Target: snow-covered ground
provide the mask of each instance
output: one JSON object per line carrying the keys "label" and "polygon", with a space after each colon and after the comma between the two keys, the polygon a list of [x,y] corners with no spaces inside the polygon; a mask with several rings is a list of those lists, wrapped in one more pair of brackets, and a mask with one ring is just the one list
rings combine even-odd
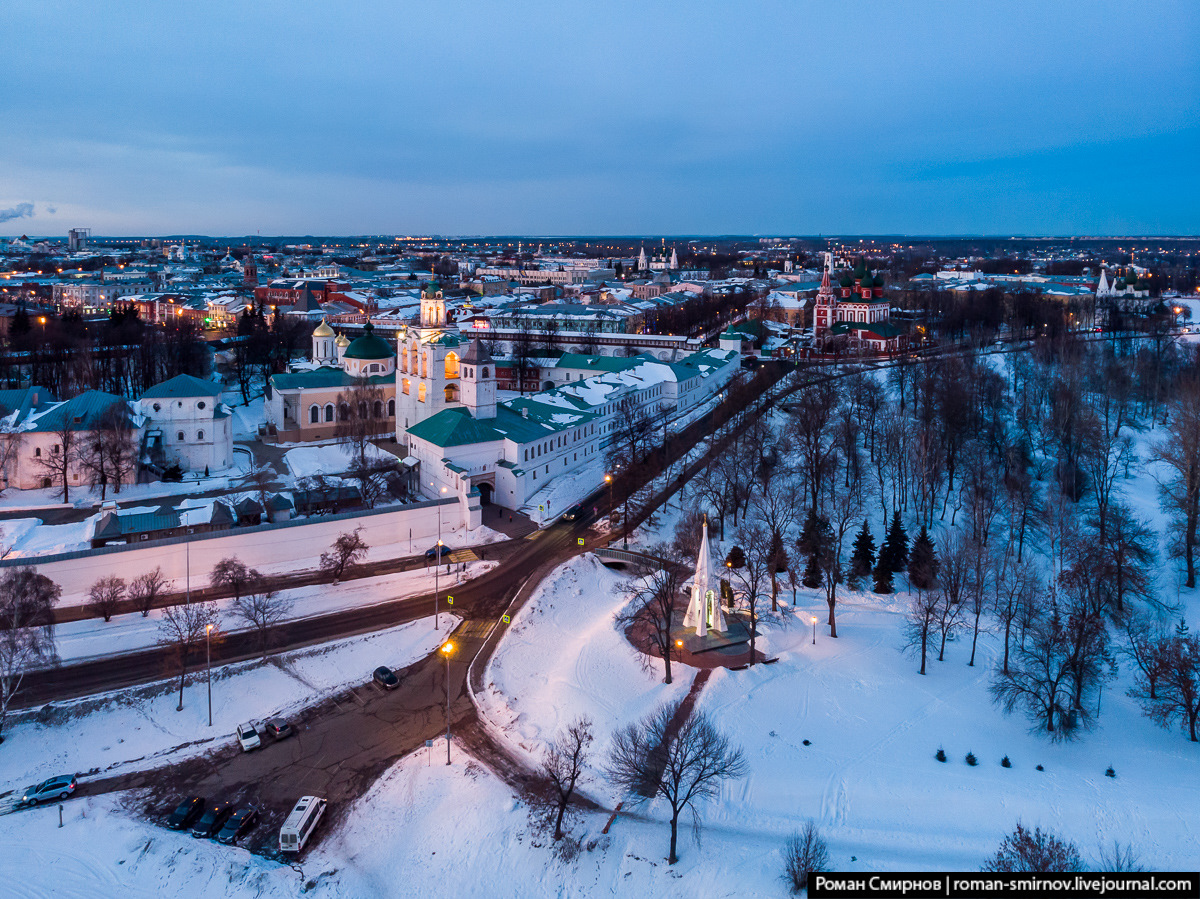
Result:
{"label": "snow-covered ground", "polygon": [[[353,450],[345,444],[334,443],[326,445],[300,446],[288,450],[285,454],[285,462],[292,475],[297,478],[313,477],[319,475],[337,475],[346,473],[353,463]],[[380,449],[372,444],[367,444],[367,459],[374,460],[394,458],[394,455]]]}
{"label": "snow-covered ground", "polygon": [[[184,711],[176,712],[178,678],[10,716],[0,751],[0,791],[22,788],[30,783],[59,773],[109,773],[160,765],[232,741],[235,727],[241,722],[291,714],[346,686],[367,681],[372,670],[382,663],[399,669],[433,652],[447,633],[447,616],[443,610],[441,630],[434,630],[432,616],[388,630],[282,654],[266,664],[255,661],[213,668],[213,727],[207,726],[207,694],[203,668],[189,675],[184,693]],[[3,817],[0,822],[12,822],[14,817]]]}
{"label": "snow-covered ground", "polygon": [[[445,597],[457,585],[481,575],[499,564],[494,561],[474,561],[462,566],[458,563],[451,563],[452,572],[447,575],[445,563],[436,576],[432,567],[411,570],[383,576],[345,581],[335,585],[322,584],[281,591],[281,596],[292,603],[285,620],[307,618],[347,608],[360,608],[433,591],[438,586],[441,591],[441,607],[445,610]],[[163,611],[155,608],[145,617],[136,612],[114,616],[110,622],[95,618],[62,623],[55,626],[55,642],[62,663],[75,663],[86,659],[135,651],[154,646],[158,640]],[[219,626],[222,631],[231,632],[246,629],[245,622],[229,612],[233,599],[216,600],[221,612]]]}
{"label": "snow-covered ground", "polygon": [[603,566],[593,554],[585,554],[561,566],[544,581],[516,617],[484,675],[485,688],[478,697],[486,720],[535,758],[556,734],[583,713],[591,717],[599,746],[606,746],[613,731],[664,702],[681,698],[688,692],[695,670],[675,665],[673,685],[663,685],[661,661],[645,670],[640,657],[614,625],[614,617],[629,601],[617,588],[629,579]]}
{"label": "snow-covered ground", "polygon": [[[928,676],[919,676],[916,660],[902,651],[905,595],[846,594],[839,605],[839,639],[831,639],[822,625],[813,646],[810,614],[825,622],[826,606],[816,591],[800,590],[799,606],[764,627],[759,646],[780,662],[739,672],[716,670],[697,704],[745,750],[751,773],[725,787],[720,801],[702,810],[714,845],[700,854],[685,845],[684,868],[699,867],[717,879],[729,873],[731,843],[750,837],[762,846],[756,861],[743,871],[749,894],[769,894],[778,868],[752,875],[806,818],[815,818],[829,843],[834,867],[840,870],[974,870],[1018,820],[1048,828],[1076,842],[1089,857],[1114,839],[1132,843],[1152,868],[1183,870],[1197,858],[1191,810],[1200,798],[1200,749],[1177,731],[1157,728],[1125,694],[1129,672],[1104,690],[1099,728],[1074,743],[1056,745],[1029,731],[1024,716],[1005,716],[989,701],[988,686],[999,648],[996,636],[983,636],[975,668],[968,667],[969,636],[949,644],[945,663],[930,659]],[[674,692],[647,678],[612,625],[612,614],[622,601],[610,592],[617,577],[583,556],[558,570],[518,618],[489,669],[483,704],[489,720],[506,728],[512,743],[536,757],[559,728],[583,711],[597,720],[597,749],[602,752],[613,727],[637,717]],[[933,758],[941,746],[950,758],[944,765]],[[979,767],[965,765],[967,751],[979,757]],[[999,766],[1007,754],[1014,767]],[[692,680],[685,667],[680,684]],[[1111,764],[1117,778],[1104,776]]]}

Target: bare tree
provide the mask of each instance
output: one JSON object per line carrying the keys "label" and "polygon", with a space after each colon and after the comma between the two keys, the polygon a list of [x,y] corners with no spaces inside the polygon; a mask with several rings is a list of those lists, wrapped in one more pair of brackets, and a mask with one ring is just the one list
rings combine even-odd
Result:
{"label": "bare tree", "polygon": [[383,388],[370,377],[355,378],[349,387],[339,393],[336,400],[337,418],[334,435],[348,450],[359,467],[366,467],[368,463],[366,447],[394,427],[386,415],[386,398]]}
{"label": "bare tree", "polygon": [[1182,531],[1180,543],[1187,571],[1186,587],[1194,588],[1196,584],[1195,552],[1200,521],[1200,373],[1192,372],[1179,383],[1175,396],[1170,400],[1166,436],[1155,447],[1152,458],[1164,464],[1170,473],[1168,478],[1159,482],[1162,507],[1174,516]]}
{"label": "bare tree", "polygon": [[157,567],[153,570],[136,577],[129,584],[128,597],[143,617],[147,617],[150,610],[165,591],[167,581],[162,572],[161,567]]}
{"label": "bare tree", "polygon": [[287,617],[293,605],[293,600],[285,596],[278,591],[265,587],[260,580],[251,585],[249,592],[236,598],[230,608],[231,615],[247,624],[257,634],[261,658],[266,660],[272,628]]}
{"label": "bare tree", "polygon": [[229,557],[219,561],[214,567],[210,575],[210,584],[214,589],[231,591],[235,599],[239,599],[249,590],[262,580],[262,576],[258,571],[247,566],[236,557]]}
{"label": "bare tree", "polygon": [[828,848],[814,821],[809,818],[802,831],[794,833],[790,836],[784,849],[785,869],[785,878],[793,894],[799,894],[807,888],[809,877],[813,874],[825,870],[829,864]]}
{"label": "bare tree", "polygon": [[365,556],[369,549],[361,534],[361,526],[352,531],[340,534],[329,551],[321,554],[319,566],[336,584],[348,568],[359,563]]}
{"label": "bare tree", "polygon": [[94,614],[101,616],[106,623],[110,621],[126,593],[126,583],[123,578],[113,575],[108,575],[97,580],[89,590],[87,606],[88,610]]}
{"label": "bare tree", "polygon": [[[14,464],[19,464],[20,457],[24,442],[24,432],[9,423],[7,417],[0,419],[0,494],[9,482]],[[0,403],[0,415],[7,416],[12,412]]]}
{"label": "bare tree", "polygon": [[740,589],[736,594],[750,617],[751,666],[756,662],[756,643],[759,615],[762,603],[770,597],[773,567],[772,551],[769,538],[765,530],[760,525],[753,525],[742,530],[740,537],[741,545],[745,546],[743,564],[739,567],[731,569],[732,578]]}
{"label": "bare tree", "polygon": [[[629,631],[634,644],[642,651],[642,662],[647,669],[651,668],[653,656],[657,655],[664,660],[664,684],[672,683],[671,658],[675,648],[671,633],[674,620],[680,616],[684,606],[682,587],[684,560],[676,555],[670,547],[660,545],[651,548],[650,554],[664,561],[662,565],[655,565],[634,582],[631,602],[616,618],[618,626]],[[619,585],[618,590],[623,592],[626,588]]]}
{"label": "bare tree", "polygon": [[960,626],[965,602],[973,588],[971,551],[967,540],[956,531],[947,535],[939,561],[936,592],[939,599],[937,606],[937,624],[940,640],[938,661],[944,661],[944,653],[947,640]]}
{"label": "bare tree", "polygon": [[69,502],[69,493],[70,475],[78,468],[82,435],[79,427],[70,416],[64,416],[62,422],[52,433],[52,443],[47,452],[34,458],[37,464],[51,480],[62,484],[64,504]]}
{"label": "bare tree", "polygon": [[1024,709],[1030,719],[1032,731],[1042,730],[1057,741],[1071,736],[1061,721],[1069,707],[1071,696],[1070,640],[1065,619],[1055,603],[1050,614],[1034,622],[1030,629],[1028,641],[1019,648],[1016,658],[1011,661],[1008,673],[998,672],[990,687],[994,701],[1009,713],[1018,708]]}
{"label": "bare tree", "polygon": [[199,643],[212,636],[210,629],[215,630],[218,616],[216,606],[210,602],[194,602],[182,604],[165,606],[162,619],[159,623],[159,643],[175,650],[180,668],[178,711],[183,709],[183,687],[192,649]]}
{"label": "bare tree", "polygon": [[1027,562],[1011,562],[1007,564],[1001,562],[999,571],[993,573],[992,581],[994,592],[994,612],[1003,627],[1004,647],[1002,674],[1008,675],[1013,627],[1021,618],[1022,614],[1028,610],[1037,610],[1034,601],[1039,578],[1036,569]]}
{"label": "bare tree", "polygon": [[555,800],[555,840],[563,838],[562,822],[577,785],[583,774],[593,739],[591,719],[585,715],[578,718],[559,734],[548,750],[541,767],[542,773],[553,789]]}
{"label": "bare tree", "polygon": [[57,662],[54,634],[54,607],[61,595],[61,587],[31,567],[15,567],[6,570],[0,580],[0,742],[10,703],[19,691],[25,674],[32,668]]}
{"label": "bare tree", "polygon": [[1197,732],[1197,723],[1200,718],[1200,638],[1186,633],[1177,633],[1169,637],[1160,638],[1149,650],[1153,676],[1143,670],[1129,694],[1140,701],[1146,714],[1159,725],[1169,729],[1178,720],[1193,742],[1200,742]]}
{"label": "bare tree", "polygon": [[702,713],[694,712],[681,722],[676,721],[681,716],[680,701],[663,705],[639,722],[633,723],[614,734],[606,772],[617,787],[632,792],[643,801],[656,796],[662,797],[671,807],[671,830],[669,864],[676,863],[678,819],[683,811],[690,809],[697,832],[700,825],[698,803],[717,797],[722,781],[743,776],[747,768],[742,752]]}
{"label": "bare tree", "polygon": [[925,675],[929,640],[936,626],[941,599],[938,593],[932,591],[918,590],[912,595],[906,623],[907,647],[915,649],[919,648],[921,664],[919,674]]}
{"label": "bare tree", "polygon": [[95,423],[90,431],[80,433],[78,444],[78,466],[88,473],[92,486],[100,488],[102,501],[106,496],[108,487],[112,486],[118,494],[122,484],[132,479],[137,467],[138,453],[129,411],[124,401],[113,403]]}
{"label": "bare tree", "polygon": [[241,486],[253,492],[258,503],[265,509],[270,488],[277,478],[277,474],[274,468],[269,464],[254,464],[252,468],[242,479]]}

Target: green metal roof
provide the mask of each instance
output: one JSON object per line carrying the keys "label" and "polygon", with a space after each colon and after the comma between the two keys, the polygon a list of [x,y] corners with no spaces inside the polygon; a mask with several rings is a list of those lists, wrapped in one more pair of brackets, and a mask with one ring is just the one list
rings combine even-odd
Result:
{"label": "green metal roof", "polygon": [[467,410],[460,408],[448,408],[408,428],[408,433],[439,447],[447,447],[492,441],[502,439],[489,422],[474,419]]}
{"label": "green metal roof", "polygon": [[142,395],[142,398],[173,398],[219,396],[221,388],[218,384],[186,374],[182,374],[147,389]]}
{"label": "green metal roof", "polygon": [[838,323],[830,328],[830,332],[836,335],[841,335],[853,330],[860,330],[873,333],[882,338],[890,338],[899,336],[907,332],[904,328],[886,321],[872,323],[848,321]]}
{"label": "green metal roof", "polygon": [[342,354],[342,358],[359,359],[387,359],[395,356],[395,351],[389,343],[373,334],[373,326],[369,321],[365,327],[363,335],[353,340]]}
{"label": "green metal roof", "polygon": [[588,355],[565,352],[560,357],[555,367],[592,370],[599,372],[620,372],[628,370],[642,364],[650,358],[642,354],[631,357],[615,357],[599,355]]}
{"label": "green metal roof", "polygon": [[69,425],[78,430],[92,430],[100,426],[105,416],[114,405],[128,411],[128,405],[125,398],[98,391],[87,391],[79,396],[62,403],[50,410],[32,419],[30,431],[43,433],[60,431]]}

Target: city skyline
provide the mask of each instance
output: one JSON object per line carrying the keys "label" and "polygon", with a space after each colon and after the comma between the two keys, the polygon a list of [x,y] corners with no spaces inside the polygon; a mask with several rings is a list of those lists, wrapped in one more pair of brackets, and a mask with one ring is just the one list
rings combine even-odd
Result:
{"label": "city skyline", "polygon": [[115,14],[73,4],[17,6],[0,72],[10,87],[0,105],[13,128],[0,153],[0,235],[59,234],[81,226],[100,234],[317,235],[386,233],[593,235],[640,234],[1137,235],[1194,234],[1200,150],[1200,70],[1188,54],[1198,34],[1196,11],[1186,3],[1139,7],[1133,20],[1128,4],[1012,5],[1001,10],[855,7],[766,3],[730,10],[714,4],[576,10],[531,3],[518,11],[469,2],[450,20],[435,6],[365,7],[330,18],[317,6],[216,4],[190,11],[132,4]]}

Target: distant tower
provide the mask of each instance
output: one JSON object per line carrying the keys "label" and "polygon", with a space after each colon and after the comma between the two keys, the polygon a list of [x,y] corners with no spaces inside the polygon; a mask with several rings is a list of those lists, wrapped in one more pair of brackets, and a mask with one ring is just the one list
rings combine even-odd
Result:
{"label": "distant tower", "polygon": [[496,415],[497,391],[494,362],[478,338],[475,338],[460,361],[460,383],[462,403],[476,420],[494,419]]}
{"label": "distant tower", "polygon": [[78,228],[69,230],[68,239],[68,250],[73,252],[86,248],[90,234],[90,229],[84,228]]}
{"label": "distant tower", "polygon": [[644,246],[642,246],[639,253],[637,267],[639,271],[645,271],[648,267]]}
{"label": "distant tower", "polygon": [[825,252],[825,264],[820,288],[815,301],[813,316],[813,331],[814,337],[819,337],[836,323],[837,298],[831,286],[832,260],[832,253]]}
{"label": "distant tower", "polygon": [[248,250],[243,260],[243,282],[244,286],[252,288],[258,286],[257,269],[257,265],[254,260],[253,253]]}
{"label": "distant tower", "polygon": [[338,356],[335,333],[323,317],[320,323],[312,334],[312,359],[315,364],[323,366],[331,366],[336,364]]}
{"label": "distant tower", "polygon": [[422,292],[421,303],[421,328],[426,329],[434,329],[446,327],[446,307],[442,291],[438,289],[436,283],[430,282]]}
{"label": "distant tower", "polygon": [[669,265],[670,270],[675,270],[679,268],[677,254],[675,249],[673,246],[672,250]]}

